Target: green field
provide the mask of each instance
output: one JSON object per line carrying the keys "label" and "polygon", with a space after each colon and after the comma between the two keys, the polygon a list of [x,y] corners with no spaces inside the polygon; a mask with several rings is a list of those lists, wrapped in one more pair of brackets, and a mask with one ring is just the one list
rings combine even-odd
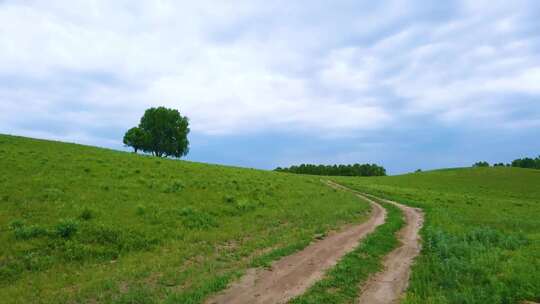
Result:
{"label": "green field", "polygon": [[[326,177],[299,175],[164,159],[79,145],[0,135],[0,303],[199,303],[209,295],[223,289],[250,267],[264,267],[274,260],[303,248],[315,239],[346,224],[366,220],[370,206],[349,192],[334,190],[320,181]],[[423,251],[416,261],[404,303],[517,303],[522,300],[540,301],[540,170],[498,167],[449,169],[387,177],[330,177],[335,181],[350,188],[422,208],[427,219],[422,230]],[[404,223],[397,208],[385,205],[389,213],[387,222],[379,227],[303,295],[295,299],[292,303],[353,303],[359,292],[358,286],[371,274],[379,270],[382,257],[398,245],[394,234]]]}
{"label": "green field", "polygon": [[540,170],[498,167],[490,168],[449,169],[389,177],[357,178],[333,178],[338,182],[355,189],[377,195],[422,208],[427,216],[423,231],[423,250],[413,269],[411,284],[404,303],[516,303],[521,300],[531,300],[540,301]]}
{"label": "green field", "polygon": [[349,193],[334,190],[320,182],[319,178],[156,158],[78,145],[0,135],[0,298],[3,303],[55,303],[76,302],[129,303],[198,303],[209,294],[224,288],[229,281],[237,277],[248,267],[266,265],[271,261],[305,247],[315,237],[346,223],[362,221],[368,214],[370,206]]}

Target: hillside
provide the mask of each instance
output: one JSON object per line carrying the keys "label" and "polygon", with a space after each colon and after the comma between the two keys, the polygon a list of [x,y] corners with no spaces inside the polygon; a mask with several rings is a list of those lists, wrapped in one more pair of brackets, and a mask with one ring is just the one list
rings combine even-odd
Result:
{"label": "hillside", "polygon": [[0,298],[6,303],[35,302],[38,298],[40,303],[81,302],[147,303],[174,299],[175,302],[196,303],[209,294],[221,289],[251,266],[267,265],[271,261],[305,247],[315,237],[350,222],[359,222],[367,217],[369,206],[349,193],[334,190],[321,183],[319,178],[156,158],[79,145],[0,135],[0,277]]}
{"label": "hillside", "polygon": [[450,169],[388,177],[358,178],[332,178],[342,184],[361,191],[385,197],[423,209],[426,215],[426,222],[422,231],[424,248],[413,269],[410,285],[404,303],[516,303],[522,300],[540,301],[540,170],[497,167],[493,168],[478,168]]}
{"label": "hillside", "polygon": [[[400,249],[399,232],[410,224],[397,207],[371,195],[390,199],[421,209],[425,222],[421,231],[423,249],[412,267],[412,274],[403,303],[517,303],[523,300],[540,301],[540,170],[501,167],[448,169],[386,177],[326,177],[290,174],[164,159],[80,145],[0,135],[0,289],[0,298],[7,303],[54,303],[77,302],[106,303],[199,303],[241,279],[249,267],[268,267],[264,273],[271,274],[270,263],[278,260],[288,267],[286,255],[293,260],[311,247],[336,236],[328,231],[349,227],[342,231],[360,231],[352,223],[370,223],[370,205],[335,183],[333,189],[320,181],[327,178],[351,189],[366,193],[387,212],[386,220],[326,272],[321,279],[291,302],[296,303],[349,303],[355,301],[371,275],[385,271],[382,263],[390,252]],[[309,268],[312,260],[302,259]]]}

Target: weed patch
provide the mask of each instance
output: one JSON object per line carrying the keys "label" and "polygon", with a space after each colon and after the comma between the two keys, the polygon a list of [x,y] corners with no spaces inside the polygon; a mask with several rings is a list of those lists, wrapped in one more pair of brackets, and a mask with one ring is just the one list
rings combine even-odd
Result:
{"label": "weed patch", "polygon": [[87,221],[93,219],[95,216],[95,212],[92,210],[86,207],[82,210],[82,211],[80,215],[79,216],[80,219],[83,220]]}
{"label": "weed patch", "polygon": [[69,238],[73,236],[78,231],[79,225],[78,221],[77,221],[73,219],[63,219],[54,227],[54,231],[57,236],[64,238]]}
{"label": "weed patch", "polygon": [[175,180],[177,181],[174,181],[170,184],[164,188],[164,192],[167,193],[177,193],[181,191],[185,188],[184,184],[179,180]]}
{"label": "weed patch", "polygon": [[27,226],[20,220],[16,220],[11,222],[9,226],[10,230],[14,233],[15,239],[20,240],[28,240],[34,238],[47,235],[48,231],[44,228],[37,225],[31,225]]}
{"label": "weed patch", "polygon": [[207,229],[219,226],[217,222],[213,216],[205,212],[199,211],[192,208],[187,207],[183,208],[178,212],[181,218],[183,226],[189,229]]}

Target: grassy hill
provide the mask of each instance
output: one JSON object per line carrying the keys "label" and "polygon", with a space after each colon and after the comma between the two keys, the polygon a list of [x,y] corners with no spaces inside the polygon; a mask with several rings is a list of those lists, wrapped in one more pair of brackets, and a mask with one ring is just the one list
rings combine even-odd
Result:
{"label": "grassy hill", "polygon": [[[305,247],[316,237],[347,223],[362,221],[368,216],[369,207],[347,192],[333,190],[320,182],[320,177],[297,175],[162,159],[79,145],[0,135],[0,299],[7,303],[36,303],[94,302],[109,303],[199,303],[208,295],[222,289],[249,267],[268,265],[271,261]],[[387,177],[332,177],[336,181],[351,188],[422,208],[426,216],[423,234],[423,250],[414,267],[405,303],[516,303],[521,300],[540,300],[540,170],[504,168],[449,169]],[[351,280],[360,281],[377,268],[383,251],[369,251],[375,248],[396,246],[391,233],[401,226],[397,210],[391,211],[391,220],[369,238],[371,243],[361,245],[350,254],[303,298],[298,299],[299,303],[319,303],[319,299],[337,299],[347,303],[358,291]],[[344,298],[334,286],[338,286],[351,294]]]}
{"label": "grassy hill", "polygon": [[426,214],[426,222],[423,230],[424,248],[413,270],[411,283],[404,303],[517,303],[521,300],[540,300],[540,170],[498,167],[487,168],[450,169],[388,177],[360,178],[334,178],[335,180],[355,189],[389,198],[422,208]]}
{"label": "grassy hill", "polygon": [[150,303],[154,302],[197,303],[208,294],[219,290],[249,267],[263,265],[306,246],[314,237],[346,223],[364,220],[370,208],[351,194],[331,189],[320,182],[318,178],[155,158],[79,145],[0,135],[0,298],[5,303],[53,303],[76,302]]}

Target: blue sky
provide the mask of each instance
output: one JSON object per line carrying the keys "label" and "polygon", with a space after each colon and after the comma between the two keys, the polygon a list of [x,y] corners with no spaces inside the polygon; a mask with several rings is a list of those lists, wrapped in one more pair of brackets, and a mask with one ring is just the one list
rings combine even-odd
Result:
{"label": "blue sky", "polygon": [[377,162],[394,174],[416,170],[469,165],[475,161],[506,162],[518,157],[540,155],[540,1],[532,1],[203,1],[5,1],[0,1],[0,132],[122,149],[121,139],[124,131],[137,123],[145,108],[162,105],[176,108],[191,119],[191,160],[269,169],[303,162],[320,163]]}

